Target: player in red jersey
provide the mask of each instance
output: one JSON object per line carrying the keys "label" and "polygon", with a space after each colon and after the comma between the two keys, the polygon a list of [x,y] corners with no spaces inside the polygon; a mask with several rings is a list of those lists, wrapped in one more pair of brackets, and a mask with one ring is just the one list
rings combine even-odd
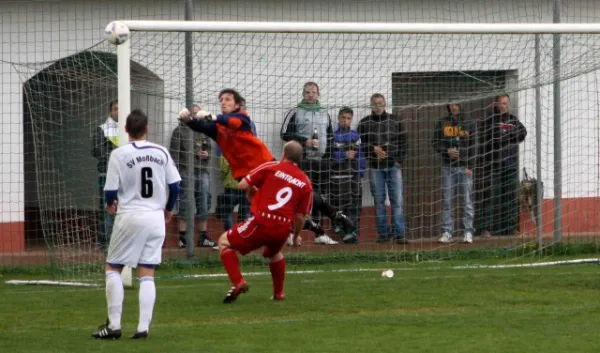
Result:
{"label": "player in red jersey", "polygon": [[[218,94],[222,113],[218,115],[216,120],[206,120],[205,117],[210,116],[210,113],[201,111],[196,114],[195,119],[191,116],[189,110],[184,108],[180,113],[180,120],[186,123],[188,127],[197,132],[203,133],[216,142],[220,148],[223,155],[230,164],[233,178],[239,181],[252,170],[265,163],[275,160],[265,143],[253,134],[251,121],[246,111],[242,106],[243,99],[239,93],[232,89],[224,89]],[[315,192],[313,196],[313,207],[329,217],[333,222],[347,229],[352,229],[353,224],[345,214],[328,203],[319,193]],[[315,222],[309,219],[304,228],[313,232],[319,236],[325,234],[324,230]]]}
{"label": "player in red jersey", "polygon": [[298,166],[302,158],[302,146],[296,142],[288,142],[284,147],[282,161],[268,162],[255,169],[240,182],[239,188],[247,192],[252,201],[251,208],[252,217],[227,231],[221,235],[218,241],[221,260],[232,284],[223,302],[228,303],[234,302],[240,294],[248,291],[248,286],[241,273],[238,255],[236,251],[243,255],[264,246],[262,256],[268,259],[273,282],[273,300],[284,300],[284,283],[286,262],[281,250],[287,241],[290,227],[293,227],[293,235],[295,244],[300,242],[299,234],[303,229],[306,217],[312,212],[312,186],[310,180]]}

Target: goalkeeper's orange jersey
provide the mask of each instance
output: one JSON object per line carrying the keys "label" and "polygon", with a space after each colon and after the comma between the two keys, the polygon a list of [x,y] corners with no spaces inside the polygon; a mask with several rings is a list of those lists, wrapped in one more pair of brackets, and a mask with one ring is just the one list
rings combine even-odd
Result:
{"label": "goalkeeper's orange jersey", "polygon": [[218,115],[216,121],[191,120],[187,124],[192,130],[203,133],[215,141],[220,148],[224,158],[229,162],[233,178],[239,181],[252,170],[266,162],[273,161],[274,157],[262,140],[255,136],[252,131],[251,122],[248,116],[243,112],[235,112],[228,114]]}

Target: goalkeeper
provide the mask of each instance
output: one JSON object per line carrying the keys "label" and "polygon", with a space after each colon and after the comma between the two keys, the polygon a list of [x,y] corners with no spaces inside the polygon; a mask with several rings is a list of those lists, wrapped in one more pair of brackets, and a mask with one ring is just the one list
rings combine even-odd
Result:
{"label": "goalkeeper", "polygon": [[[211,121],[203,119],[211,113],[199,110],[194,119],[186,107],[180,113],[179,120],[185,123],[194,131],[202,133],[215,141],[220,148],[223,156],[230,163],[232,177],[239,181],[252,170],[266,162],[275,160],[263,141],[252,134],[251,121],[246,112],[240,109],[243,99],[239,93],[232,89],[224,89],[218,94],[222,113],[218,115],[216,121]],[[324,200],[318,192],[313,193],[313,208],[317,209],[328,216],[335,225],[339,225],[346,229],[353,228],[353,222],[341,211],[336,209]],[[305,229],[312,231],[319,236],[324,234],[324,230],[317,224],[311,220],[306,220]]]}

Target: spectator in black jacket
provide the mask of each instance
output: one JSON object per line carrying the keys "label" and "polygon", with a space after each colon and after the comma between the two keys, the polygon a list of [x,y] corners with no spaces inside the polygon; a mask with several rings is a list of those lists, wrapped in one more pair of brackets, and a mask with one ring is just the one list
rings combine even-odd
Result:
{"label": "spectator in black jacket", "polygon": [[436,153],[440,155],[442,162],[442,188],[443,202],[441,236],[438,242],[447,243],[452,242],[454,223],[453,206],[457,193],[461,193],[463,205],[463,219],[464,233],[463,242],[472,244],[474,229],[474,209],[472,196],[473,190],[473,170],[475,165],[477,152],[476,127],[474,122],[465,120],[462,114],[461,107],[457,104],[448,104],[448,115],[439,119],[434,129],[432,145]]}
{"label": "spectator in black jacket", "polygon": [[[370,170],[370,184],[371,192],[374,198],[376,215],[376,228],[378,235],[378,242],[388,242],[391,236],[397,244],[406,243],[405,232],[405,221],[403,209],[403,187],[401,169],[402,163],[407,153],[407,141],[405,129],[399,118],[385,111],[386,103],[384,96],[379,93],[374,93],[371,98],[372,114],[360,120],[358,130]],[[389,197],[392,213],[392,226],[390,231],[385,203],[386,199],[386,190]]]}
{"label": "spectator in black jacket", "polygon": [[100,248],[103,252],[107,251],[111,233],[113,228],[114,220],[114,216],[107,213],[105,209],[104,188],[106,181],[106,176],[108,160],[110,153],[119,146],[118,135],[118,115],[119,109],[117,100],[109,102],[109,115],[105,118],[103,123],[95,129],[92,135],[91,155],[98,160],[97,166],[98,176],[99,206],[99,235],[98,240]]}
{"label": "spectator in black jacket", "polygon": [[483,236],[488,237],[494,234],[501,234],[508,235],[512,234],[517,230],[519,209],[518,198],[518,173],[519,143],[523,142],[527,134],[527,130],[517,117],[509,113],[510,99],[509,95],[500,95],[495,98],[494,105],[494,114],[484,119],[479,135],[480,139],[483,179],[484,183],[483,194],[481,227]]}

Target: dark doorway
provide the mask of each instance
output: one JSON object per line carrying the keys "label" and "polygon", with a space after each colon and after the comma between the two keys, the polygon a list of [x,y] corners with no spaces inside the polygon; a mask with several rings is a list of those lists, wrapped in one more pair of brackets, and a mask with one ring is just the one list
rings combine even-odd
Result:
{"label": "dark doorway", "polygon": [[[89,250],[95,248],[98,229],[99,192],[97,162],[91,155],[91,138],[93,131],[107,119],[109,102],[117,98],[117,57],[111,53],[95,51],[84,51],[57,61],[31,76],[23,85],[23,113],[25,184],[25,226],[27,247],[46,246],[52,249],[68,249]],[[150,111],[164,112],[163,94],[164,84],[154,73],[132,61],[132,83],[145,83],[134,86],[148,88],[143,92],[132,92],[132,105]],[[153,114],[160,122],[152,121],[160,126],[164,114]]]}
{"label": "dark doorway", "polygon": [[[409,144],[409,151],[403,174],[404,179],[405,210],[408,236],[412,238],[427,238],[440,236],[441,214],[442,205],[440,159],[433,150],[431,144],[434,125],[437,119],[448,114],[446,104],[450,102],[460,103],[466,119],[479,120],[491,113],[491,106],[494,96],[510,88],[516,80],[516,71],[471,71],[469,72],[435,72],[393,73],[392,78],[392,90],[395,113],[399,114],[405,123]],[[477,229],[478,212],[481,204],[481,189],[476,167],[474,177],[475,225]],[[461,232],[463,227],[460,217],[455,217],[455,230]],[[514,99],[511,106],[519,106]]]}

